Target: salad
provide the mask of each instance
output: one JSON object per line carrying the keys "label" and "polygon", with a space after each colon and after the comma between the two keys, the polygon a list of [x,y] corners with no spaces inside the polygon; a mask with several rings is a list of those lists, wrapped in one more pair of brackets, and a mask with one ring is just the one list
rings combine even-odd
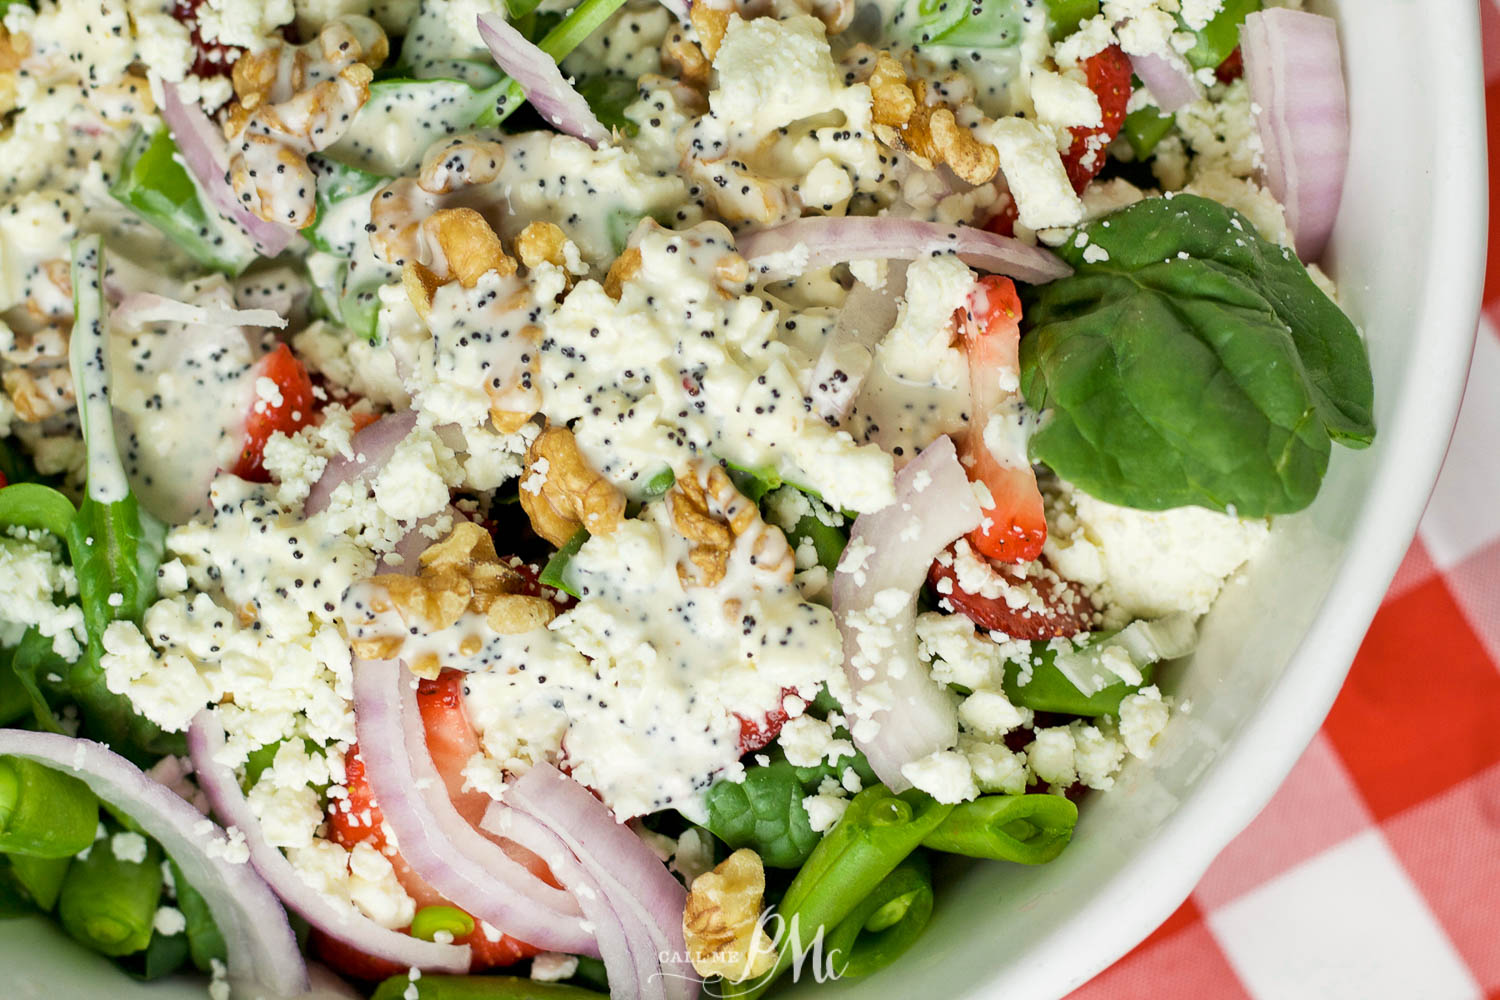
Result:
{"label": "salad", "polygon": [[956,858],[1044,865],[1065,849],[1089,797],[1171,746],[1172,662],[1193,651],[1198,622],[1286,516],[1314,501],[1334,447],[1372,441],[1372,376],[1363,342],[1317,263],[1336,219],[1349,141],[1336,27],[1292,0],[295,0],[8,0],[0,47],[0,765],[0,915],[50,913],[70,936],[142,980],[198,970],[214,998],[751,998],[787,980],[868,977],[920,937]]}

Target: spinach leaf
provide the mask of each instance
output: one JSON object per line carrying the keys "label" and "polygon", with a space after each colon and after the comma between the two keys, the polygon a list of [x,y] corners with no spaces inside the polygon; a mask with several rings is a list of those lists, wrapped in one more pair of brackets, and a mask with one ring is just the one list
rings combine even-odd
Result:
{"label": "spinach leaf", "polygon": [[641,96],[633,79],[616,75],[595,75],[584,78],[578,82],[576,89],[589,105],[602,125],[611,129],[616,129],[627,136],[635,136],[639,127],[637,123],[625,117],[624,110]]}
{"label": "spinach leaf", "polygon": [[576,599],[580,596],[576,588],[567,579],[566,571],[570,562],[590,536],[586,529],[580,528],[549,560],[539,576],[539,581],[542,585],[568,594]]}
{"label": "spinach leaf", "polygon": [[751,846],[768,866],[793,869],[803,864],[823,835],[812,829],[802,798],[816,793],[824,778],[841,776],[845,768],[853,767],[865,785],[879,783],[862,754],[840,758],[837,764],[822,763],[811,767],[795,767],[778,750],[768,751],[770,763],[748,767],[743,781],[721,780],[707,792],[708,829],[734,849]]}
{"label": "spinach leaf", "polygon": [[16,526],[47,531],[63,539],[71,528],[77,514],[72,502],[55,489],[36,483],[20,482],[0,489],[0,527]]}
{"label": "spinach leaf", "polygon": [[1031,443],[1031,456],[1086,492],[1109,502],[1149,510],[1198,505],[1254,517],[1297,511],[1312,503],[1327,467],[1332,440],[1360,448],[1373,440],[1373,385],[1366,348],[1354,325],[1316,285],[1292,252],[1261,239],[1240,213],[1202,198],[1182,194],[1170,199],[1147,199],[1083,228],[1088,240],[1070,240],[1059,252],[1077,271],[1071,278],[1023,289],[1022,389],[1030,405],[1046,413]]}

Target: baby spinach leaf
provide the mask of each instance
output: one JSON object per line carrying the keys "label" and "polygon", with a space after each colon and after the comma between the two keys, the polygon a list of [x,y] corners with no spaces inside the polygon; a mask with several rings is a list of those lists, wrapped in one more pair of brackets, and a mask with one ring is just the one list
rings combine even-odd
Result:
{"label": "baby spinach leaf", "polygon": [[48,531],[60,538],[65,538],[77,514],[72,502],[55,489],[37,483],[19,482],[0,489],[0,527],[15,526]]}
{"label": "baby spinach leaf", "polygon": [[823,835],[813,830],[802,799],[817,792],[825,777],[839,778],[846,768],[853,767],[864,785],[879,783],[862,754],[840,758],[837,764],[822,763],[808,767],[793,766],[778,750],[768,750],[769,764],[748,767],[743,781],[721,780],[707,792],[708,829],[734,849],[750,847],[758,852],[767,866],[792,869],[802,864]]}
{"label": "baby spinach leaf", "polygon": [[1088,240],[1071,240],[1059,252],[1077,271],[1072,277],[1023,291],[1022,389],[1029,403],[1046,414],[1031,442],[1031,455],[1094,497],[1149,511],[1196,504],[1249,517],[1293,512],[1312,503],[1327,467],[1332,441],[1362,448],[1373,440],[1373,385],[1366,348],[1352,323],[1316,285],[1292,252],[1261,239],[1242,215],[1206,199],[1184,194],[1170,199],[1147,199],[1083,228]]}
{"label": "baby spinach leaf", "polygon": [[640,98],[639,92],[633,79],[616,75],[595,75],[584,78],[578,82],[576,89],[587,102],[602,125],[611,129],[617,129],[625,135],[633,136],[637,133],[639,125],[625,116],[624,110]]}

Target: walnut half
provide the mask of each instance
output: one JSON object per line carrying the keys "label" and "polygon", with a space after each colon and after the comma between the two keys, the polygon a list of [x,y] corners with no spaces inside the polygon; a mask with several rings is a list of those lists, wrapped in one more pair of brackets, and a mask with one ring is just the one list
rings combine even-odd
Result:
{"label": "walnut half", "polygon": [[760,856],[750,849],[739,849],[716,868],[694,879],[684,910],[683,929],[691,963],[696,971],[705,977],[718,975],[729,981],[741,982],[763,974],[775,964],[776,952],[774,944],[761,925],[761,913],[765,889],[764,869]]}
{"label": "walnut half", "polygon": [[614,485],[593,469],[581,453],[571,432],[566,427],[548,427],[534,440],[528,450],[519,493],[521,504],[538,535],[557,546],[563,545],[583,526],[592,534],[606,534],[617,528],[624,516],[625,497]]}
{"label": "walnut half", "polygon": [[[466,614],[476,614],[497,634],[519,634],[547,625],[557,613],[555,605],[544,597],[519,592],[525,587],[525,578],[499,560],[489,533],[473,522],[459,521],[444,539],[428,547],[419,557],[420,570],[416,575],[386,574],[376,576],[368,583],[388,601],[371,600],[370,611],[378,616],[393,608],[400,613],[402,631],[390,634],[363,627],[351,644],[355,654],[372,660],[400,656],[413,629],[419,634],[438,632],[458,624]],[[431,651],[408,655],[408,666],[416,676],[435,677],[443,665]],[[474,639],[474,649],[479,649],[479,639]]]}

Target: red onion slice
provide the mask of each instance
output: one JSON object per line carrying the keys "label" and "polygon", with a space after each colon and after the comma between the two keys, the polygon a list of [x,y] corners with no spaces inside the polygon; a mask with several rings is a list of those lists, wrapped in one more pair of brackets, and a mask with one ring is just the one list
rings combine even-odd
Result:
{"label": "red onion slice", "polygon": [[214,759],[224,744],[224,731],[210,708],[195,717],[188,734],[189,752],[199,781],[219,817],[237,828],[245,836],[252,864],[283,902],[319,930],[365,954],[406,966],[425,970],[459,973],[467,972],[470,964],[469,946],[431,942],[380,926],[350,906],[340,906],[303,881],[286,857],[266,840],[233,771]]}
{"label": "red onion slice", "polygon": [[610,133],[598,120],[584,98],[568,83],[556,62],[509,24],[501,14],[479,14],[477,21],[479,33],[499,67],[516,81],[526,93],[528,100],[543,119],[564,133],[577,137],[592,147],[609,139]]}
{"label": "red onion slice", "polygon": [[147,292],[128,294],[113,311],[112,318],[120,323],[139,326],[150,323],[165,322],[213,326],[270,328],[284,329],[288,321],[272,309],[244,309],[197,305]]}
{"label": "red onion slice", "polygon": [[752,273],[767,281],[784,280],[809,270],[860,259],[888,259],[911,260],[948,253],[981,270],[1006,275],[1031,284],[1040,284],[1072,275],[1072,268],[1048,250],[962,224],[949,225],[894,217],[808,217],[739,237],[738,249],[750,264]]}
{"label": "red onion slice", "polygon": [[333,492],[342,484],[357,479],[371,470],[378,470],[388,462],[395,450],[415,426],[417,415],[415,409],[386,414],[351,437],[352,457],[336,455],[330,458],[321,477],[313,484],[304,505],[304,517],[311,517],[327,508]]}
{"label": "red onion slice", "polygon": [[291,226],[267,222],[245,208],[239,201],[226,178],[229,158],[222,134],[198,105],[183,102],[174,83],[163,82],[161,112],[187,167],[218,211],[238,225],[255,244],[258,253],[272,258],[287,248],[299,235]]}
{"label": "red onion slice", "polygon": [[1175,59],[1153,54],[1143,55],[1131,55],[1130,60],[1134,71],[1144,84],[1161,111],[1171,114],[1203,97],[1203,91],[1187,63],[1180,58]]}
{"label": "red onion slice", "polygon": [[662,983],[666,1000],[693,1000],[698,994],[700,979],[687,961],[682,922],[687,892],[652,851],[628,827],[616,821],[612,812],[583,786],[545,762],[534,767],[506,788],[506,802],[533,817],[557,835],[604,891],[618,916],[628,927],[644,929],[659,964],[651,980]]}
{"label": "red onion slice", "polygon": [[912,786],[902,773],[902,766],[953,746],[958,736],[955,704],[918,657],[914,628],[917,595],[935,558],[945,547],[980,524],[981,510],[950,439],[941,436],[896,474],[894,502],[878,512],[858,516],[834,576],[832,605],[843,639],[845,670],[854,694],[852,736],[881,780],[897,793]]}
{"label": "red onion slice", "polygon": [[395,833],[402,857],[415,873],[451,902],[512,937],[548,950],[588,954],[598,953],[592,936],[583,926],[577,902],[567,893],[545,883],[463,819],[448,797],[447,789],[430,756],[415,693],[416,679],[396,661],[372,661],[355,658],[353,687],[358,743],[370,785],[386,822]]}
{"label": "red onion slice", "polygon": [[622,919],[611,904],[605,888],[585,871],[583,866],[557,835],[543,824],[526,813],[496,802],[491,804],[480,823],[483,829],[525,847],[546,862],[554,875],[578,900],[585,917],[594,928],[599,954],[605,963],[611,989],[611,1000],[665,1000],[661,980],[661,965],[652,951],[651,942],[640,925]]}
{"label": "red onion slice", "polygon": [[1321,257],[1335,223],[1342,196],[1350,143],[1348,106],[1336,23],[1329,17],[1277,7],[1247,16],[1241,31],[1241,47],[1258,129],[1263,143],[1264,178],[1273,195],[1283,204],[1298,253],[1306,261]]}
{"label": "red onion slice", "polygon": [[904,269],[891,266],[884,289],[875,290],[856,280],[840,310],[836,323],[812,369],[808,393],[814,412],[831,425],[838,426],[848,415],[873,364],[875,346],[894,326],[905,281]]}
{"label": "red onion slice", "polygon": [[67,772],[83,781],[102,801],[128,815],[173,858],[192,887],[203,895],[226,944],[228,970],[232,982],[248,996],[299,997],[309,989],[308,969],[300,953],[284,909],[271,887],[248,864],[228,862],[220,851],[210,852],[210,845],[224,843],[226,833],[169,788],[155,781],[100,743],[55,734],[5,729],[0,730],[0,755],[23,757]]}

